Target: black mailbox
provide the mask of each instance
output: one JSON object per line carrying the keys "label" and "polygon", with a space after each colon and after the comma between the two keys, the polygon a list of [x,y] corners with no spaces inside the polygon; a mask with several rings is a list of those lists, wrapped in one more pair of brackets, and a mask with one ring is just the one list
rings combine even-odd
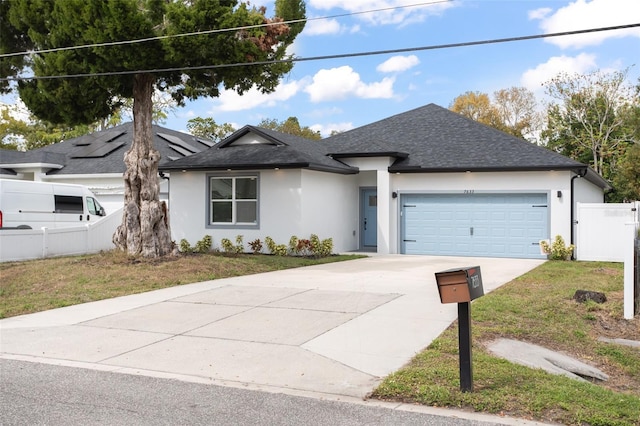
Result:
{"label": "black mailbox", "polygon": [[473,266],[475,267],[457,268],[451,269],[435,273],[436,280],[440,296],[441,303],[460,303],[469,302],[484,295],[480,266]]}

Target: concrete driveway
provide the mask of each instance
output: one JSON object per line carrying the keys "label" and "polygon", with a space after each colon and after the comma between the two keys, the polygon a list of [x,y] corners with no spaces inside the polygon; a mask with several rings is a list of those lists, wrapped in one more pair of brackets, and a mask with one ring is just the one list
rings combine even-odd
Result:
{"label": "concrete driveway", "polygon": [[541,264],[539,260],[438,257],[398,255],[376,256],[364,259],[204,282],[0,320],[0,357],[4,358],[71,366],[287,393],[331,397],[365,397],[383,377],[400,368],[451,324],[457,317],[457,304],[440,304],[434,273],[449,268],[480,265],[486,293]]}

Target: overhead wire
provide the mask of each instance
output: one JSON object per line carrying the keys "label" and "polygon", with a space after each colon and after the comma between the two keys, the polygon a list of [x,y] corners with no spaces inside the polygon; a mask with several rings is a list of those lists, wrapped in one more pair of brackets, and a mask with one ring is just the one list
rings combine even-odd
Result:
{"label": "overhead wire", "polygon": [[168,39],[229,32],[233,32],[257,28],[261,28],[278,25],[287,24],[333,19],[366,14],[401,9],[434,5],[440,3],[448,3],[454,0],[434,0],[432,1],[400,6],[394,6],[369,10],[311,18],[304,18],[285,21],[281,21],[252,25],[208,30],[178,34],[157,36],[139,39],[98,43],[37,50],[8,53],[0,54],[0,58],[19,56],[25,56],[34,54],[53,53],[63,51],[84,49],[87,48],[106,47],[142,43],[152,41]]}
{"label": "overhead wire", "polygon": [[7,77],[0,79],[0,81],[11,81],[57,79],[126,75],[146,73],[152,74],[182,71],[207,70],[245,66],[270,65],[274,64],[296,62],[306,62],[333,59],[338,59],[369,56],[391,54],[464,47],[532,40],[539,39],[618,30],[640,27],[640,23],[562,32],[503,38],[433,45],[416,47],[337,54],[309,57],[297,57],[279,60],[234,63],[230,64],[208,65],[188,67],[177,67],[157,69],[118,71],[99,73],[86,73],[50,76]]}

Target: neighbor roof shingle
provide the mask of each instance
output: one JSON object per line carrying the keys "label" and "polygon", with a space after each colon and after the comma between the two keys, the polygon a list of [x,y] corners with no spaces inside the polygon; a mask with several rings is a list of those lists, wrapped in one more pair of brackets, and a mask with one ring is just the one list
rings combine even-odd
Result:
{"label": "neighbor roof shingle", "polygon": [[[47,164],[56,164],[64,167],[51,170],[46,174],[121,174],[125,172],[124,153],[130,148],[133,138],[133,123],[129,122],[101,131],[66,140],[34,150],[23,152],[4,150],[0,154],[0,168],[5,165],[34,163]],[[181,158],[196,151],[206,149],[215,144],[208,140],[159,126],[152,125],[154,147],[160,152],[161,160]]]}

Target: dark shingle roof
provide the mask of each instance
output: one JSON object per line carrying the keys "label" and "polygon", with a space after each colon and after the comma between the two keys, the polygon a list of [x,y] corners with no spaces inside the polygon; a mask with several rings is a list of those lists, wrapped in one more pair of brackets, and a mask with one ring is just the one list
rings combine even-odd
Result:
{"label": "dark shingle roof", "polygon": [[64,155],[51,152],[41,151],[30,151],[24,152],[13,150],[0,149],[0,174],[11,175],[15,175],[16,173],[14,167],[21,165],[48,165],[53,168],[63,168],[66,162],[66,158]]}
{"label": "dark shingle roof", "polygon": [[530,170],[575,169],[583,169],[585,165],[541,147],[464,117],[449,110],[433,104],[428,105],[403,113],[331,137],[326,140],[328,153],[344,156],[348,153],[358,153],[370,155],[372,151],[409,153],[407,157],[397,159],[389,169],[390,172],[433,172]]}
{"label": "dark shingle roof", "polygon": [[[64,167],[49,171],[48,175],[59,174],[102,174],[125,173],[124,154],[131,146],[133,137],[133,123],[129,122],[106,130],[70,139],[38,149],[25,152],[3,150],[0,154],[0,165],[36,163],[47,164],[56,164]],[[215,144],[211,141],[155,125],[152,130],[154,147],[160,152],[161,160],[170,160],[184,157],[209,148]]]}
{"label": "dark shingle roof", "polygon": [[[318,141],[314,141],[292,135],[254,126],[245,126],[218,144],[158,126],[153,126],[154,144],[162,156],[160,170],[206,170],[292,168],[304,168],[344,174],[358,173],[358,169],[341,162],[340,158],[383,156],[395,159],[388,172],[409,173],[480,171],[507,171],[570,170],[580,174],[587,173],[587,166],[564,156],[469,119],[433,103],[422,107],[406,112]],[[127,123],[107,130],[68,140],[23,154],[25,162],[61,164],[64,168],[51,170],[49,174],[80,174],[123,173],[125,169],[123,158],[132,141],[133,123]],[[259,144],[234,144],[249,133],[255,134],[267,142]],[[591,171],[585,178],[603,188],[611,188],[605,180]],[[12,163],[14,154],[0,154],[0,166]],[[15,173],[10,169],[5,169],[4,173]],[[43,161],[28,161],[36,158]]]}
{"label": "dark shingle roof", "polygon": [[[434,104],[428,105],[406,112],[318,141],[310,141],[304,138],[247,125],[213,148],[173,162],[164,162],[159,168],[166,170],[186,169],[204,170],[287,168],[308,168],[343,173],[355,173],[357,169],[340,162],[340,158],[381,156],[394,158],[394,163],[388,168],[389,172],[408,173],[479,171],[525,171],[570,170],[581,175],[587,173],[588,167],[579,162],[472,120]],[[273,144],[237,145],[232,144],[251,131],[268,140]],[[603,178],[591,171],[585,176],[593,183],[607,190],[610,186]]]}
{"label": "dark shingle roof", "polygon": [[[231,135],[223,141],[210,149],[183,159],[161,163],[160,170],[221,170],[234,169],[238,170],[283,168],[304,168],[346,174],[358,173],[357,169],[346,165],[329,157],[321,141],[314,141],[292,135],[254,126],[246,126]],[[240,145],[233,145],[237,141],[249,133],[254,133],[265,139],[268,143]]]}

